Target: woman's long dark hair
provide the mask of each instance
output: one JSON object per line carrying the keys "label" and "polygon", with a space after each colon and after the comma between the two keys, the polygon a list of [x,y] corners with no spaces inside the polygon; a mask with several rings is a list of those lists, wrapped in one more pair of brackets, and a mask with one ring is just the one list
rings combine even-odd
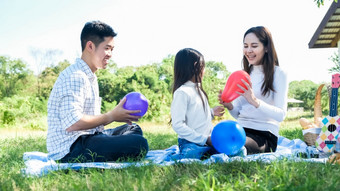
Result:
{"label": "woman's long dark hair", "polygon": [[[268,29],[262,26],[256,26],[258,27],[253,27],[247,30],[245,34],[243,39],[245,38],[247,34],[252,33],[256,35],[256,36],[263,45],[266,50],[267,50],[261,62],[262,66],[263,64],[264,80],[262,86],[261,85],[262,95],[264,96],[271,91],[275,91],[273,86],[274,74],[275,66],[279,66],[279,63],[276,51],[273,42],[271,34]],[[251,73],[252,69],[252,65],[250,65],[247,59],[244,54],[243,59],[243,69],[249,74]]]}
{"label": "woman's long dark hair", "polygon": [[202,76],[205,65],[205,63],[203,55],[198,51],[194,49],[190,48],[186,48],[181,50],[176,54],[174,64],[174,80],[173,89],[172,93],[173,93],[182,85],[188,81],[192,79],[194,79],[196,83],[196,88],[199,95],[202,101],[202,102],[204,109],[206,109],[202,93],[201,94],[202,91],[204,95],[208,100],[208,97],[202,86]]}

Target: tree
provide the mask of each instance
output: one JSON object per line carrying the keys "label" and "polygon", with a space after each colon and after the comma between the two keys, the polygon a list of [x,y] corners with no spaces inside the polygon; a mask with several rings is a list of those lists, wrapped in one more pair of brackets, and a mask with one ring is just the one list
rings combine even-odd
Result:
{"label": "tree", "polygon": [[[322,4],[323,7],[324,3],[324,0],[314,0],[314,3],[315,1],[317,5],[319,8]],[[334,2],[337,2],[339,0],[334,0]]]}
{"label": "tree", "polygon": [[37,92],[38,96],[42,96],[41,91],[41,73],[44,68],[54,66],[55,62],[57,57],[62,54],[62,51],[61,50],[53,49],[42,50],[34,48],[33,47],[30,51],[30,52],[33,57],[35,61],[36,71],[38,76],[37,77]]}
{"label": "tree", "polygon": [[[289,90],[288,97],[293,98],[300,100],[301,100],[305,103],[303,105],[304,109],[308,110],[312,110],[314,108],[315,98],[316,92],[319,86],[319,84],[315,84],[315,83],[309,80],[304,80],[300,81],[294,81],[290,82],[289,86]],[[329,106],[328,108],[329,102],[329,98],[328,91],[326,87],[325,86],[322,90],[321,95],[321,101],[322,111],[326,114],[329,110]]]}
{"label": "tree", "polygon": [[[147,120],[166,121],[169,117],[170,110],[169,108],[171,101],[171,95],[169,85],[173,79],[169,79],[172,75],[173,68],[167,68],[170,66],[167,57],[164,62],[135,67],[130,66],[119,68],[113,63],[110,63],[108,70],[99,70],[97,74],[100,93],[101,98],[102,96],[103,104],[102,111],[106,111],[112,109],[127,93],[134,92],[139,92],[146,96],[149,101],[149,108],[147,113],[142,120]],[[163,67],[163,64],[168,66]]]}
{"label": "tree", "polygon": [[43,70],[39,76],[41,81],[40,84],[40,96],[41,96],[46,99],[47,98],[48,98],[55,82],[57,79],[60,73],[61,72],[67,67],[70,65],[70,62],[66,60],[65,60],[61,62],[60,62],[55,66],[47,67]]}
{"label": "tree", "polygon": [[0,82],[1,80],[0,87],[0,96],[3,97],[9,97],[14,95],[18,93],[24,89],[28,79],[29,75],[33,75],[33,72],[29,70],[24,62],[19,59],[12,60],[8,57],[2,56],[0,56]]}
{"label": "tree", "polygon": [[340,67],[339,58],[338,54],[334,53],[329,59],[335,64],[335,66],[329,69],[330,74],[331,73],[335,72],[336,73],[340,73]]}
{"label": "tree", "polygon": [[210,105],[213,107],[219,104],[218,101],[217,96],[220,90],[223,90],[228,77],[231,74],[227,70],[225,65],[221,62],[207,61],[206,63],[204,76],[203,79],[203,87],[205,91],[208,95]]}

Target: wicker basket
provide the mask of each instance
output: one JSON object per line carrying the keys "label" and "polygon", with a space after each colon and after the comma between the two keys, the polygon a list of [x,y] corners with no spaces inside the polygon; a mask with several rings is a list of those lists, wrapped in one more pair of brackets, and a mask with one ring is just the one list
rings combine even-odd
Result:
{"label": "wicker basket", "polygon": [[321,128],[313,128],[304,130],[303,131],[304,140],[308,146],[316,145],[315,144],[316,140],[320,133],[321,132]]}
{"label": "wicker basket", "polygon": [[319,135],[319,134],[310,133],[306,133],[304,136],[304,140],[308,146],[316,145],[315,144],[316,140]]}
{"label": "wicker basket", "polygon": [[[321,95],[322,89],[325,85],[326,84],[321,84],[318,88],[316,92],[314,106],[314,124],[318,126],[320,126],[317,128],[311,128],[303,130],[304,141],[305,141],[308,146],[316,145],[315,144],[316,140],[318,137],[321,131],[320,125],[318,119],[320,119],[322,118],[321,99]],[[331,86],[326,86],[328,91],[328,95],[330,95],[329,92],[329,87]]]}

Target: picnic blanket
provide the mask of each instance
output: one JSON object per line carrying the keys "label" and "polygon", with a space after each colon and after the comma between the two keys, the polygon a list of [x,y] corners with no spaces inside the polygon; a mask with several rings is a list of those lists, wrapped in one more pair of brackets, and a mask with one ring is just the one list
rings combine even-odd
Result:
{"label": "picnic blanket", "polygon": [[326,163],[329,155],[319,153],[315,147],[307,146],[306,143],[299,139],[290,140],[281,136],[278,139],[278,146],[276,152],[270,153],[255,154],[242,157],[238,156],[229,157],[225,154],[216,154],[211,156],[208,159],[202,160],[187,158],[172,161],[171,156],[179,153],[179,149],[177,145],[175,145],[163,150],[150,150],[147,154],[144,160],[137,162],[101,162],[79,163],[58,163],[48,157],[47,153],[40,152],[36,151],[32,152],[25,152],[23,155],[23,159],[25,163],[25,167],[21,171],[24,176],[40,176],[45,175],[52,171],[67,169],[79,170],[85,168],[112,169],[119,169],[128,167],[133,165],[139,167],[149,165],[157,165],[164,166],[173,165],[179,163],[191,163],[195,162],[204,164],[221,163],[226,163],[234,161],[260,161],[268,163],[272,161],[286,159],[296,161],[302,161],[322,163]]}

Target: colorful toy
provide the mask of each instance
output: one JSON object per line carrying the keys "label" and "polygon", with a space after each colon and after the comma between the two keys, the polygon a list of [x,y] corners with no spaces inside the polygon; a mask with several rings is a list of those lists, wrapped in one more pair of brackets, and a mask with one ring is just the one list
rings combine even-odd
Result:
{"label": "colorful toy", "polygon": [[323,126],[319,135],[317,139],[315,144],[316,146],[320,151],[330,153],[334,151],[335,147],[339,135],[340,125],[339,127],[340,122],[340,118],[337,114],[338,94],[338,89],[340,85],[340,74],[335,74],[333,75],[332,76],[332,89],[330,105],[330,114],[322,120]]}
{"label": "colorful toy", "polygon": [[147,112],[148,108],[148,101],[144,95],[140,93],[136,92],[130,92],[124,97],[126,97],[126,101],[123,106],[124,109],[131,110],[139,110],[142,112],[132,114],[130,115],[143,116]]}
{"label": "colorful toy", "polygon": [[249,83],[247,76],[250,80],[250,77],[248,73],[242,70],[240,70],[232,73],[229,77],[227,81],[224,89],[221,96],[222,101],[227,102],[227,103],[231,102],[238,97],[239,97],[239,94],[236,92],[244,93],[244,91],[240,89],[237,85],[239,84],[240,85],[244,88],[247,89],[247,88],[243,82],[241,81],[242,79],[248,83]]}
{"label": "colorful toy", "polygon": [[212,132],[211,136],[211,140],[214,147],[218,152],[227,154],[228,155],[233,155],[237,153],[244,145],[246,141],[246,135],[244,130],[242,126],[238,123],[235,121],[227,120],[219,123],[215,126]]}

